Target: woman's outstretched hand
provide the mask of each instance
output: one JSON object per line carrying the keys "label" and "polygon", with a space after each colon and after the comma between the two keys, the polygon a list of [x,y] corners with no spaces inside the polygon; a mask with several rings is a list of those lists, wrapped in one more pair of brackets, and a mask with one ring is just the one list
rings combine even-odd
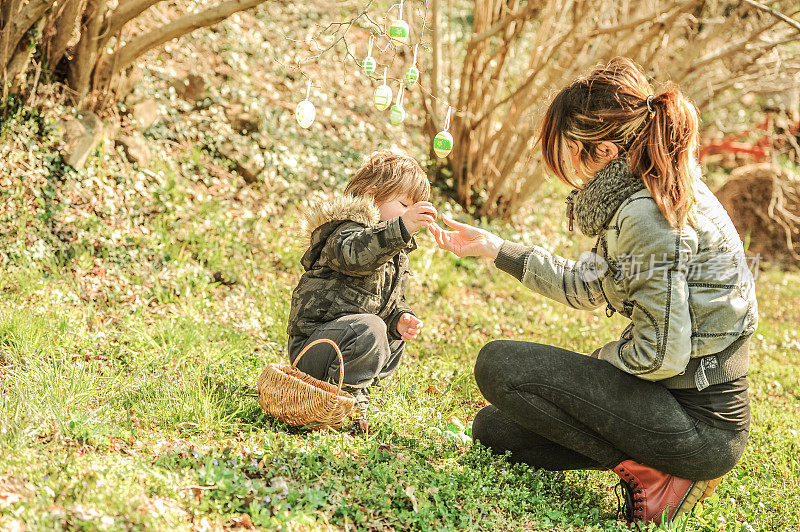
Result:
{"label": "woman's outstretched hand", "polygon": [[446,216],[442,215],[443,221],[454,231],[448,231],[433,223],[428,226],[440,248],[451,252],[460,257],[469,256],[481,256],[496,259],[504,240],[500,237],[488,231],[455,221]]}

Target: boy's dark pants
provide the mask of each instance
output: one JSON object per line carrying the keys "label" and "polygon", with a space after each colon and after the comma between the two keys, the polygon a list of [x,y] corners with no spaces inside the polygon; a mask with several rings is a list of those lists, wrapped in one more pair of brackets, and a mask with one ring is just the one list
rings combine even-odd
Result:
{"label": "boy's dark pants", "polygon": [[[337,344],[342,352],[344,363],[344,382],[348,390],[363,389],[388,376],[396,370],[404,351],[405,341],[388,339],[386,323],[375,314],[357,314],[342,317],[319,326],[310,337],[293,336],[289,338],[288,347],[290,361],[294,361],[306,345],[320,338],[328,338]],[[326,342],[313,347],[306,352],[297,364],[298,369],[320,380],[338,383],[340,363],[333,347]]]}

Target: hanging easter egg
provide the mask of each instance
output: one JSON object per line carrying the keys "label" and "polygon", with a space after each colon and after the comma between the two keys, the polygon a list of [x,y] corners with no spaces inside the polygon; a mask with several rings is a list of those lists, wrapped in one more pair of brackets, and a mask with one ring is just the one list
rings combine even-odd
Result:
{"label": "hanging easter egg", "polygon": [[404,121],[405,117],[405,111],[403,107],[404,95],[404,86],[401,82],[400,88],[398,91],[396,100],[394,105],[391,106],[390,113],[390,122],[394,125],[399,125]]}
{"label": "hanging easter egg", "polygon": [[444,130],[439,132],[434,138],[433,145],[434,152],[438,157],[443,158],[450,154],[453,148],[453,138],[449,131],[451,113],[451,109],[449,106],[446,116]]}
{"label": "hanging easter egg", "polygon": [[298,104],[295,109],[295,118],[299,125],[304,128],[309,128],[315,120],[316,111],[314,106],[310,100],[311,80],[308,80],[306,98],[299,103]]}
{"label": "hanging easter egg", "polygon": [[414,85],[417,81],[419,77],[419,70],[415,67],[412,66],[406,71],[405,78],[407,85]]}
{"label": "hanging easter egg", "polygon": [[369,39],[367,55],[363,61],[362,66],[363,71],[368,75],[371,75],[375,71],[377,64],[375,60],[372,56],[372,51],[374,39],[374,34],[371,34]]}
{"label": "hanging easter egg", "polygon": [[408,23],[401,19],[398,19],[393,21],[390,27],[389,34],[390,40],[396,44],[405,44],[409,41],[410,29]]}
{"label": "hanging easter egg", "polygon": [[375,70],[377,65],[376,61],[373,57],[369,56],[363,60],[362,67],[363,71],[368,75],[373,74]]}
{"label": "hanging easter egg", "polygon": [[405,117],[405,112],[404,108],[396,104],[391,106],[390,113],[390,122],[394,125],[399,125],[404,121]]}
{"label": "hanging easter egg", "polygon": [[412,65],[406,72],[405,77],[406,84],[410,85],[410,86],[415,84],[419,78],[419,71],[416,67],[417,61],[417,55],[419,44],[417,44],[414,49],[414,53]]}
{"label": "hanging easter egg", "polygon": [[408,42],[410,34],[410,29],[408,23],[403,20],[403,0],[401,0],[399,6],[399,11],[398,18],[393,21],[389,30],[389,36],[391,41],[396,44],[405,44]]}
{"label": "hanging easter egg", "polygon": [[452,151],[453,145],[453,137],[448,131],[441,131],[435,136],[433,144],[434,152],[438,157],[443,158],[447,156]]}
{"label": "hanging easter egg", "polygon": [[304,128],[309,128],[312,124],[314,122],[316,113],[314,105],[308,100],[303,100],[296,106],[295,113],[295,117],[299,125]]}
{"label": "hanging easter egg", "polygon": [[391,106],[393,94],[391,89],[387,84],[387,75],[388,67],[384,67],[383,84],[376,88],[373,97],[374,104],[378,110],[383,111]]}
{"label": "hanging easter egg", "polygon": [[373,97],[374,103],[377,109],[383,111],[387,109],[390,105],[392,101],[392,90],[388,85],[384,84],[376,88],[375,92]]}

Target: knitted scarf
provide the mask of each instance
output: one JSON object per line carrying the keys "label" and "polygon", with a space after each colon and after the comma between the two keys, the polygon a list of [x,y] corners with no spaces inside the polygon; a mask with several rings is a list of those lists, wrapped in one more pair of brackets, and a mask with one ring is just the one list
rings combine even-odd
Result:
{"label": "knitted scarf", "polygon": [[582,233],[589,237],[598,236],[625,199],[645,187],[643,180],[632,175],[626,154],[622,153],[596,173],[581,189],[572,191],[566,201],[572,204],[574,219]]}

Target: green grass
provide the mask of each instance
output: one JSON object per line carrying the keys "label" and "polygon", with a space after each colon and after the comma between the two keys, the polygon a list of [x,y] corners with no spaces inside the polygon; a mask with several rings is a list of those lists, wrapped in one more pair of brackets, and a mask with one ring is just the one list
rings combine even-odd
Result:
{"label": "green grass", "polygon": [[[63,166],[55,153],[59,141],[48,133],[52,118],[19,115],[0,130],[0,319],[0,530],[22,524],[30,530],[204,530],[252,522],[263,529],[578,530],[623,530],[611,489],[616,477],[609,472],[540,473],[491,455],[481,447],[451,443],[436,435],[454,417],[467,424],[484,404],[471,372],[479,348],[493,338],[513,338],[544,342],[585,352],[615,338],[626,324],[622,317],[574,311],[531,293],[486,261],[458,258],[437,250],[430,236],[422,233],[411,261],[415,274],[406,297],[425,322],[422,336],[408,347],[403,365],[373,396],[373,432],[363,436],[352,430],[306,432],[272,421],[257,403],[256,381],[265,363],[285,360],[285,327],[291,291],[301,273],[302,235],[298,234],[298,212],[318,190],[338,187],[365,151],[395,144],[425,146],[411,119],[407,136],[370,126],[372,116],[340,130],[297,131],[291,115],[277,106],[262,115],[261,138],[239,139],[263,146],[269,183],[245,188],[216,154],[210,130],[226,136],[218,105],[203,115],[173,108],[161,124],[146,132],[157,158],[148,170],[125,164],[108,143],[79,173]],[[709,531],[800,530],[800,463],[798,448],[800,389],[800,273],[768,270],[757,280],[762,323],[753,343],[750,376],[753,420],[748,450],[708,503],[676,529]],[[573,258],[592,243],[563,229],[564,186],[548,182],[512,226],[494,222],[487,225],[513,241],[544,244]],[[212,47],[229,47],[262,61],[243,41],[220,39]],[[145,90],[166,100],[165,87],[146,73]],[[436,206],[465,220],[459,208],[435,194]],[[352,79],[330,79],[354,107],[358,98],[342,89]],[[236,80],[237,90],[252,91],[261,81]]]}
{"label": "green grass", "polygon": [[[283,196],[274,216],[256,214],[269,200],[262,196],[246,204],[197,196],[198,181],[181,178],[165,165],[163,185],[150,184],[154,213],[140,217],[138,229],[125,235],[106,224],[112,212],[78,220],[79,235],[65,255],[47,255],[38,261],[23,253],[6,263],[0,281],[0,492],[17,494],[10,504],[0,496],[0,528],[19,521],[34,529],[187,529],[202,522],[233,525],[245,514],[262,528],[315,529],[326,526],[374,529],[619,529],[612,492],[613,474],[598,472],[546,473],[512,465],[477,446],[457,446],[429,432],[453,416],[467,423],[484,404],[472,378],[472,365],[479,348],[491,338],[510,337],[541,341],[585,351],[613,338],[625,323],[598,313],[574,312],[528,292],[484,260],[459,259],[436,250],[429,235],[420,235],[420,250],[410,257],[416,273],[408,297],[425,321],[424,335],[410,346],[402,368],[374,394],[374,431],[365,437],[350,430],[305,432],[269,420],[258,407],[255,382],[264,363],[284,360],[285,326],[290,292],[298,276],[302,247],[296,224],[298,200]],[[753,429],[750,444],[742,462],[727,477],[710,503],[685,523],[688,530],[785,530],[799,527],[800,516],[797,425],[800,390],[795,324],[800,320],[800,274],[768,270],[758,281],[762,318],[752,360]],[[583,243],[560,229],[561,188],[548,185],[538,203],[544,208],[521,227],[494,225],[495,230],[527,242],[540,236],[571,253]],[[218,270],[236,281],[228,287],[211,281]],[[100,189],[120,177],[109,172],[96,178]],[[434,384],[442,394],[426,392]]]}

